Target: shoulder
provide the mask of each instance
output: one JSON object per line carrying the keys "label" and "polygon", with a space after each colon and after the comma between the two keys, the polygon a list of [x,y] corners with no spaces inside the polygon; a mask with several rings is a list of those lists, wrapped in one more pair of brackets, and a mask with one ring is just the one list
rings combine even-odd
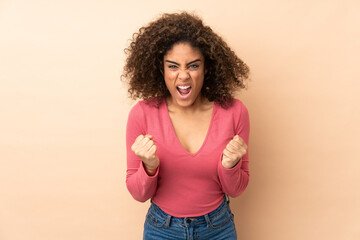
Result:
{"label": "shoulder", "polygon": [[222,108],[223,114],[222,113],[223,118],[226,118],[231,119],[235,126],[235,129],[239,129],[241,125],[248,125],[249,123],[249,113],[247,108],[243,102],[241,100],[233,98],[232,101],[231,105],[229,105],[226,109]]}
{"label": "shoulder", "polygon": [[136,104],[132,106],[129,112],[128,117],[128,122],[141,119],[144,115],[144,112],[142,107],[142,103],[139,101],[135,103]]}
{"label": "shoulder", "polygon": [[143,114],[150,114],[158,111],[159,109],[159,107],[162,102],[162,101],[156,98],[153,99],[143,100],[138,101],[135,105],[133,105],[130,111],[129,116],[136,117],[141,117],[145,115]]}
{"label": "shoulder", "polygon": [[245,107],[246,108],[245,104],[240,100],[238,99],[233,98],[233,106],[238,107]]}
{"label": "shoulder", "polygon": [[249,117],[249,113],[247,108],[245,104],[240,100],[238,99],[234,99],[233,104],[233,110],[235,114],[234,114],[239,120],[244,121],[248,121]]}
{"label": "shoulder", "polygon": [[222,119],[228,119],[237,124],[240,122],[245,122],[249,121],[249,113],[247,108],[243,102],[241,100],[233,98],[227,105],[227,107],[221,107],[218,103],[217,110]]}
{"label": "shoulder", "polygon": [[243,102],[241,100],[233,98],[229,103],[226,108],[220,107],[224,110],[223,111],[235,113],[235,114],[237,113],[248,112],[247,108]]}
{"label": "shoulder", "polygon": [[250,127],[250,123],[249,114],[247,108],[243,102],[241,100],[233,98],[232,103],[228,108],[221,110],[225,112],[223,112],[222,116],[229,121],[232,122],[232,126],[236,134],[240,135],[243,139],[247,141]]}

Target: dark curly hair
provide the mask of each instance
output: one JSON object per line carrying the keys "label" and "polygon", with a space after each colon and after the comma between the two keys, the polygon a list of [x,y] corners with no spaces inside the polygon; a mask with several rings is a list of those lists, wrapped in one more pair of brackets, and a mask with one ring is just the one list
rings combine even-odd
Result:
{"label": "dark curly hair", "polygon": [[158,105],[163,97],[171,96],[167,88],[162,74],[164,66],[163,60],[164,56],[176,43],[185,42],[200,50],[204,57],[207,71],[201,91],[202,96],[206,97],[210,101],[214,101],[225,107],[232,103],[232,95],[238,88],[245,88],[244,80],[248,79],[249,69],[247,66],[230,48],[220,36],[215,33],[209,26],[205,26],[200,18],[195,15],[185,12],[180,13],[164,14],[158,19],[150,23],[146,26],[140,28],[138,32],[133,34],[132,41],[128,48],[125,49],[125,53],[128,54],[121,79],[126,79],[129,86],[128,92],[132,99],[145,99],[143,100],[158,99]]}

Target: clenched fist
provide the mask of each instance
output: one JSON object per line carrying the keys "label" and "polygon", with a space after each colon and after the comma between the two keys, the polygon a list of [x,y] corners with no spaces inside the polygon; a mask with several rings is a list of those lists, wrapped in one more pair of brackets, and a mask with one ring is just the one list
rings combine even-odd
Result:
{"label": "clenched fist", "polygon": [[150,175],[154,175],[159,165],[159,159],[156,154],[156,152],[157,148],[152,139],[153,137],[150,135],[139,135],[132,146],[131,149],[142,161],[145,169],[149,176]]}
{"label": "clenched fist", "polygon": [[223,152],[222,161],[222,166],[225,168],[229,169],[235,166],[244,155],[246,154],[247,150],[247,146],[243,139],[237,135],[236,134],[233,138],[227,145]]}

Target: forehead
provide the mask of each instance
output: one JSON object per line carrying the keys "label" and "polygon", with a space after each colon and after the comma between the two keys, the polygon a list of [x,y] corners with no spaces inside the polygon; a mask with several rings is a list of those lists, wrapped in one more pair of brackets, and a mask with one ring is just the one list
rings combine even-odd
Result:
{"label": "forehead", "polygon": [[193,47],[188,43],[176,43],[178,44],[174,44],[172,48],[166,52],[165,56],[164,54],[164,59],[170,59],[174,61],[178,60],[179,61],[195,60],[193,59],[196,58],[203,59],[203,56],[199,48]]}

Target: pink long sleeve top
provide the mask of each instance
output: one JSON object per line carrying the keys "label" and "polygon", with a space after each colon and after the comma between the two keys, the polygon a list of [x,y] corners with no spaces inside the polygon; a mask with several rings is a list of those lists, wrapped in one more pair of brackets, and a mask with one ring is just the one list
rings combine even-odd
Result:
{"label": "pink long sleeve top", "polygon": [[[215,103],[209,128],[203,144],[197,152],[193,154],[186,151],[176,136],[168,111],[165,99],[163,99],[159,107],[140,101],[132,108],[129,114],[126,131],[127,159],[127,168],[126,185],[133,198],[141,202],[150,199],[164,211],[169,214],[176,217],[191,217],[204,215],[216,209],[222,203],[224,194],[234,197],[239,196],[247,187],[249,180],[249,149],[239,162],[232,169],[226,169],[221,165],[222,153],[226,146],[235,135],[239,135],[248,145],[249,141],[249,115],[246,107],[240,100],[234,99],[232,106],[226,109]],[[160,162],[157,172],[154,176],[147,175],[141,160],[131,151],[131,147],[137,137],[141,135],[149,134],[153,136],[153,140],[157,148],[157,152]]]}

